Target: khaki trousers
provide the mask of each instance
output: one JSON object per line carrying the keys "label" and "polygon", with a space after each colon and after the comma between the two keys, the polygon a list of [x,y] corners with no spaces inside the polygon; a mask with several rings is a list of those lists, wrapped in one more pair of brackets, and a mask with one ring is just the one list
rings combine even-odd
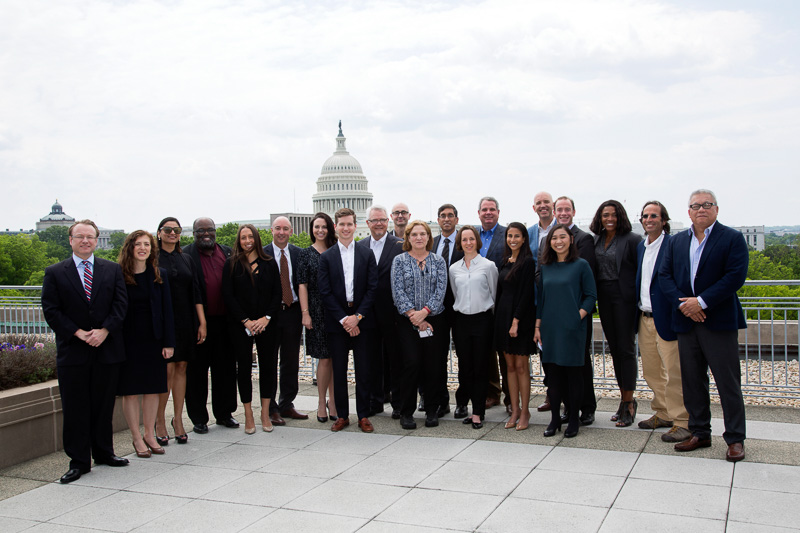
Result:
{"label": "khaki trousers", "polygon": [[654,394],[654,398],[651,404],[653,410],[659,418],[670,421],[676,426],[688,429],[688,413],[684,405],[683,396],[678,341],[665,341],[657,333],[653,319],[640,314],[638,334],[639,347],[644,378]]}

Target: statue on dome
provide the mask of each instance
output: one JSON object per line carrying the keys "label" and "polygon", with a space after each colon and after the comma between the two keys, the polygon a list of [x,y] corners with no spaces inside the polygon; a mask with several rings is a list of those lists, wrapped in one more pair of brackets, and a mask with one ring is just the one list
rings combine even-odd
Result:
{"label": "statue on dome", "polygon": [[342,130],[342,123],[340,119],[338,124],[339,128],[339,135],[341,136],[343,135]]}

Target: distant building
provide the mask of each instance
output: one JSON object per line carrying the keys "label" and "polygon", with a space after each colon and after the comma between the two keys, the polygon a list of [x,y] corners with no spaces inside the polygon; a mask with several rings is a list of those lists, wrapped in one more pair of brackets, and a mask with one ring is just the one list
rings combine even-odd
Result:
{"label": "distant building", "polygon": [[41,218],[36,224],[36,230],[41,231],[53,226],[66,226],[68,227],[75,223],[75,218],[70,216],[63,212],[63,208],[56,198],[56,202],[52,206],[49,214]]}
{"label": "distant building", "polygon": [[762,224],[761,226],[746,226],[732,227],[743,234],[748,245],[758,251],[763,251],[765,248],[765,228]]}

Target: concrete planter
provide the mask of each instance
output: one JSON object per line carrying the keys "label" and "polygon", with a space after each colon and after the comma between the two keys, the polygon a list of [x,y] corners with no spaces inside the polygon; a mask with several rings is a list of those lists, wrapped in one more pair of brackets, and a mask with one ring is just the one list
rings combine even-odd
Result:
{"label": "concrete planter", "polygon": [[[61,450],[63,446],[62,439],[62,429],[63,419],[60,392],[57,379],[38,384],[4,391],[0,391],[0,462],[0,469]],[[128,428],[123,415],[121,398],[117,398],[113,422],[114,432]]]}

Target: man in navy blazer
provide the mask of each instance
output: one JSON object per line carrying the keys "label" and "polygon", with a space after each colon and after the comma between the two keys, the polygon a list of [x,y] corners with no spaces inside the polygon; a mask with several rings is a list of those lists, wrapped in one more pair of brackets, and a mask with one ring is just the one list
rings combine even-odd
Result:
{"label": "man in navy blazer", "polygon": [[708,369],[713,373],[722,405],[725,428],[723,437],[728,446],[726,460],[734,462],[744,459],[745,411],[741,388],[741,373],[739,357],[738,330],[746,327],[745,317],[736,293],[746,280],[749,258],[747,245],[741,233],[717,222],[718,204],[713,191],[701,189],[691,193],[689,203],[690,229],[677,235],[669,241],[660,270],[661,287],[671,305],[672,325],[678,336],[685,407],[689,414],[690,439],[675,445],[676,451],[692,451],[698,448],[711,446],[711,422]]}
{"label": "man in navy blazer", "polygon": [[91,470],[91,458],[97,463],[111,466],[126,466],[129,460],[115,456],[113,445],[112,419],[120,367],[126,357],[122,335],[122,325],[127,309],[127,293],[121,268],[117,263],[94,257],[99,231],[95,223],[89,220],[82,220],[69,227],[69,239],[73,252],[71,257],[46,269],[43,283],[41,301],[45,319],[56,335],[58,379],[63,413],[63,449],[70,459],[69,471],[61,478],[61,483],[71,483]]}
{"label": "man in navy blazer", "polygon": [[368,250],[373,257],[377,267],[377,286],[374,299],[374,306],[376,318],[375,329],[370,336],[371,349],[370,368],[370,416],[384,411],[383,404],[390,401],[398,419],[401,399],[398,393],[401,364],[397,330],[397,314],[391,291],[391,269],[394,258],[402,252],[402,240],[387,231],[389,218],[385,207],[374,205],[367,210],[367,222],[370,232],[370,236],[357,242],[355,246]]}
{"label": "man in navy blazer", "polygon": [[318,285],[325,312],[325,326],[329,352],[332,358],[335,402],[339,417],[331,427],[331,431],[340,431],[349,425],[349,407],[347,381],[348,353],[352,348],[353,353],[356,387],[356,405],[359,428],[365,432],[374,432],[373,427],[368,417],[370,393],[369,383],[370,347],[369,337],[376,324],[373,305],[378,282],[377,267],[373,255],[369,249],[356,246],[353,240],[356,228],[356,219],[354,211],[348,208],[340,208],[335,214],[338,243],[327,250],[319,257]]}
{"label": "man in navy blazer", "polygon": [[682,442],[692,437],[688,427],[688,414],[684,406],[677,335],[672,328],[672,308],[660,286],[659,271],[670,237],[669,215],[665,206],[657,201],[649,201],[644,205],[640,219],[646,234],[645,239],[637,245],[636,292],[638,296],[638,319],[636,324],[643,376],[653,392],[652,409],[655,413],[648,419],[638,423],[639,428],[651,430],[661,427],[672,427],[660,437],[663,442]]}

